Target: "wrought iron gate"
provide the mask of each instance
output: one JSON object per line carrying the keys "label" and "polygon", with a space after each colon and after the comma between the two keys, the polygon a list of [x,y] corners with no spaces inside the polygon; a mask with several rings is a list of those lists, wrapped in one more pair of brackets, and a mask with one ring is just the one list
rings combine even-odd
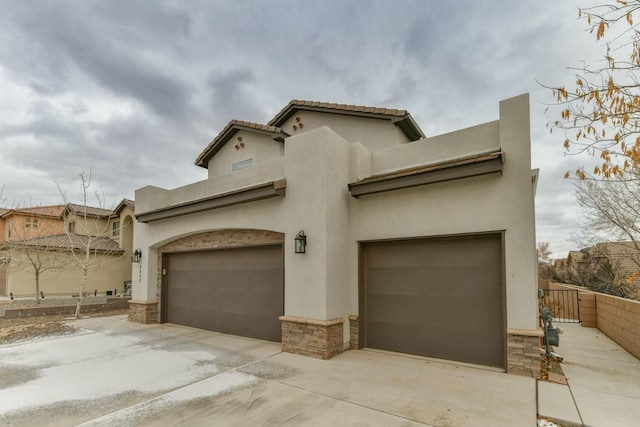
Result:
{"label": "wrought iron gate", "polygon": [[580,312],[580,298],[578,290],[543,290],[544,294],[542,303],[549,308],[553,318],[553,322],[560,323],[581,323]]}

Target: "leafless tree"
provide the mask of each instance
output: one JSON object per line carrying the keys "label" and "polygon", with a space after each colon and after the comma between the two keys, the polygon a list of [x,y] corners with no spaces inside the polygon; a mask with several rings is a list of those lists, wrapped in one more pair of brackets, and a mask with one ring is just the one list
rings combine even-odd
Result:
{"label": "leafless tree", "polygon": [[564,262],[546,266],[540,270],[540,276],[557,282],[568,283],[584,287],[596,292],[632,299],[638,299],[638,289],[621,266],[622,259],[613,255],[606,247],[595,245],[597,246],[581,251],[582,256],[579,261],[570,263]]}
{"label": "leafless tree", "polygon": [[40,223],[29,223],[11,227],[12,237],[0,244],[0,263],[11,272],[18,272],[25,271],[34,274],[35,296],[36,304],[40,304],[41,293],[40,288],[40,279],[42,274],[46,272],[60,271],[70,266],[70,260],[65,252],[50,244],[51,237],[47,235],[43,222],[47,220],[39,217]]}
{"label": "leafless tree", "polygon": [[550,245],[549,242],[538,242],[536,249],[537,252],[537,256],[539,261],[543,261],[547,263],[551,261],[551,252],[549,248]]}
{"label": "leafless tree", "polygon": [[584,213],[584,223],[579,234],[576,239],[578,243],[589,245],[601,242],[620,241],[629,242],[633,249],[640,250],[640,169],[635,169],[624,176],[613,178],[607,181],[581,181],[576,184],[576,198]]}
{"label": "leafless tree", "polygon": [[[86,292],[87,280],[89,272],[100,268],[110,256],[122,256],[123,252],[114,248],[112,241],[108,238],[111,224],[109,217],[105,218],[95,214],[93,207],[89,205],[90,194],[92,190],[92,175],[91,171],[87,174],[83,172],[79,174],[80,182],[80,205],[69,204],[66,192],[56,183],[59,191],[66,205],[77,207],[74,211],[75,217],[80,223],[77,230],[66,225],[65,230],[70,243],[72,259],[82,272],[82,277],[80,285],[75,317],[79,318],[83,298]],[[92,191],[99,210],[104,208],[103,197],[96,191]]]}

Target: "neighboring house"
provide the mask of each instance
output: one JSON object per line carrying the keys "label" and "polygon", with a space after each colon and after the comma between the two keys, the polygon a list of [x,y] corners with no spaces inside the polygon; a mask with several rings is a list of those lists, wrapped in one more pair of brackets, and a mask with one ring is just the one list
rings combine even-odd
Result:
{"label": "neighboring house", "polygon": [[46,206],[10,209],[0,209],[0,243],[6,240],[16,240],[39,236],[59,234],[64,232],[64,222],[61,216],[66,205],[55,205],[53,206]]}
{"label": "neighboring house", "polygon": [[[349,348],[376,348],[496,367],[518,375],[539,375],[539,330],[537,325],[534,196],[537,173],[531,170],[528,94],[500,102],[499,120],[427,139],[410,114],[403,110],[293,100],[266,125],[232,120],[196,158],[196,164],[208,170],[208,179],[171,190],[149,186],[136,190],[135,247],[142,250],[142,260],[134,268],[130,319],[141,323],[166,322],[280,342],[283,350],[327,359]],[[306,240],[306,249],[294,248]]]}
{"label": "neighboring house", "polygon": [[638,242],[629,241],[627,242],[614,242],[598,243],[591,247],[584,248],[579,251],[570,251],[564,262],[556,262],[552,271],[544,271],[543,275],[555,280],[587,287],[595,291],[628,298],[640,298],[640,246]]}
{"label": "neighboring house", "polygon": [[617,279],[640,287],[640,242],[635,242],[629,241],[627,242],[615,242],[597,243],[594,247],[589,248],[589,252],[596,263],[602,263],[606,258],[610,261],[617,274]]}
{"label": "neighboring house", "polygon": [[[44,228],[42,217],[38,222],[38,232],[34,231],[34,219],[28,222],[23,219],[20,230],[28,230],[17,237],[15,215],[12,216],[13,233],[11,238],[0,244],[0,254],[4,253],[5,262],[0,267],[0,295],[13,295],[14,297],[33,296],[35,289],[35,268],[42,268],[43,272],[39,275],[40,289],[46,295],[66,295],[79,293],[82,277],[82,270],[74,255],[80,259],[84,258],[84,249],[90,240],[91,261],[89,274],[85,291],[89,293],[124,292],[125,282],[131,282],[131,261],[133,238],[134,202],[125,199],[113,210],[104,209],[71,204],[57,206],[57,214],[47,220],[56,225]],[[44,210],[43,208],[25,208],[18,211],[37,212]],[[8,227],[7,220],[4,228]]]}
{"label": "neighboring house", "polygon": [[584,267],[585,262],[585,253],[586,249],[579,251],[571,251],[569,252],[565,262],[564,267],[575,269],[579,269]]}

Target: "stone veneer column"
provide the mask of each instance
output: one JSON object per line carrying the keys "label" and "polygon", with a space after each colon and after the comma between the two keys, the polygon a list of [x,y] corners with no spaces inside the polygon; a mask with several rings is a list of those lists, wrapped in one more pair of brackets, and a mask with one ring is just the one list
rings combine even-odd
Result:
{"label": "stone veneer column", "polygon": [[282,351],[324,359],[330,359],[343,351],[343,327],[344,319],[340,318],[326,321],[296,317],[286,316],[281,316],[282,326]]}
{"label": "stone veneer column", "polygon": [[507,373],[517,375],[531,377],[538,379],[540,378],[540,365],[541,361],[540,354],[540,339],[544,334],[542,330],[532,331],[534,330],[525,330],[507,329]]}
{"label": "stone veneer column", "polygon": [[359,315],[349,315],[350,331],[350,349],[359,349]]}
{"label": "stone veneer column", "polygon": [[159,323],[158,314],[159,316],[158,307],[158,303],[154,302],[134,301],[133,300],[129,302],[129,321],[133,322],[146,324],[155,323]]}

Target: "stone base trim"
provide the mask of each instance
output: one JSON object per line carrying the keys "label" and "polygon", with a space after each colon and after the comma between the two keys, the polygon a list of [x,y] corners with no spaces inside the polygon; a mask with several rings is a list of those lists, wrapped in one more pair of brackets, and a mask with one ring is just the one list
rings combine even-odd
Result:
{"label": "stone base trim", "polygon": [[159,323],[158,316],[159,313],[158,308],[158,302],[130,301],[129,304],[129,319],[131,322],[147,324],[155,323]]}
{"label": "stone base trim", "polygon": [[349,319],[350,331],[350,349],[359,349],[359,316],[355,315],[350,315],[348,319]]}
{"label": "stone base trim", "polygon": [[540,379],[540,339],[544,334],[542,330],[529,330],[507,329],[507,373]]}
{"label": "stone base trim", "polygon": [[286,352],[319,358],[324,359],[330,359],[343,351],[343,329],[344,319],[340,318],[327,321],[289,316],[282,316],[279,318],[282,322],[282,350]]}

